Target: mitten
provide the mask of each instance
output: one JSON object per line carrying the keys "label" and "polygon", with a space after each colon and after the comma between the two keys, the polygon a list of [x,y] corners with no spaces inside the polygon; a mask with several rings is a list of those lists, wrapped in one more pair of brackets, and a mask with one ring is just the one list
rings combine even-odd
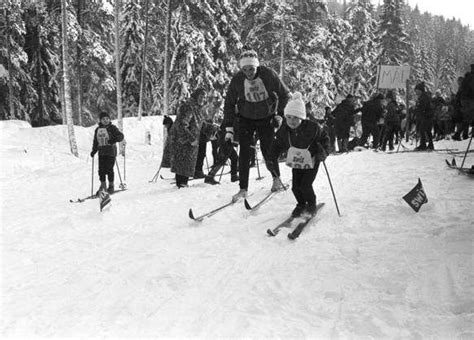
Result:
{"label": "mitten", "polygon": [[273,127],[279,129],[281,127],[283,120],[283,119],[280,115],[276,115],[272,118],[272,122],[271,122]]}

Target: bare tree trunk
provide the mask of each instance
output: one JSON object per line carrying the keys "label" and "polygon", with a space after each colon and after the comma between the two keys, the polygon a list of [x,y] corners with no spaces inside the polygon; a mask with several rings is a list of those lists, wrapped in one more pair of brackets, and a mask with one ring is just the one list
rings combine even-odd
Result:
{"label": "bare tree trunk", "polygon": [[166,20],[165,39],[165,45],[164,68],[164,75],[163,80],[164,82],[163,87],[164,91],[163,100],[163,115],[168,115],[169,105],[169,59],[170,46],[171,24],[171,0],[167,0],[167,16]]}
{"label": "bare tree trunk", "polygon": [[286,38],[286,25],[284,16],[282,13],[283,17],[282,22],[283,29],[280,42],[280,49],[281,47],[280,56],[280,72],[279,76],[282,81],[283,81],[284,77],[285,57],[284,51]]}
{"label": "bare tree trunk", "polygon": [[[120,69],[120,39],[119,35],[120,31],[120,0],[115,0],[115,60],[116,82],[117,104],[117,112],[118,126],[119,130],[123,132],[122,102],[121,76]],[[123,142],[119,143],[120,154],[124,155],[124,146]]]}
{"label": "bare tree trunk", "polygon": [[146,54],[147,48],[148,26],[148,14],[149,0],[145,0],[145,25],[144,42],[144,46],[142,56],[142,66],[141,70],[140,87],[139,101],[138,116],[138,120],[141,120],[142,114],[143,99],[143,95],[144,89],[143,91],[144,83],[144,76],[146,69]]}
{"label": "bare tree trunk", "polygon": [[79,126],[83,126],[82,116],[83,102],[83,93],[82,72],[81,57],[82,53],[81,48],[79,43],[81,42],[83,36],[82,33],[82,8],[83,0],[78,0],[77,3],[77,17],[78,25],[81,29],[81,31],[76,49],[76,61],[77,83],[77,92],[78,90],[77,96],[78,100],[77,104],[78,124]]}
{"label": "bare tree trunk", "polygon": [[14,119],[15,117],[14,111],[13,96],[13,81],[11,61],[11,49],[10,38],[11,40],[10,32],[10,28],[9,11],[7,8],[6,13],[6,25],[8,33],[6,37],[7,43],[6,42],[7,48],[7,63],[9,79],[8,84],[9,94],[8,99],[9,97],[9,113],[7,118]]}
{"label": "bare tree trunk", "polygon": [[63,71],[64,93],[65,102],[62,103],[65,107],[69,138],[71,153],[77,157],[79,156],[75,137],[73,121],[72,114],[72,107],[70,89],[69,79],[67,70],[68,68],[68,61],[67,40],[66,7],[66,0],[61,0],[62,29],[62,47]]}

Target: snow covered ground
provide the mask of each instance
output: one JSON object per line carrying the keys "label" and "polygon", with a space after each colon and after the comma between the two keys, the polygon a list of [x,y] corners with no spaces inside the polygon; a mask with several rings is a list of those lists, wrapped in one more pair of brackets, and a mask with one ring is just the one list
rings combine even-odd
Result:
{"label": "snow covered ground", "polygon": [[[338,218],[324,167],[320,171],[314,185],[320,202],[327,202],[316,219],[296,241],[288,241],[285,230],[275,238],[268,237],[265,231],[286,217],[296,205],[291,191],[280,193],[255,213],[249,213],[240,202],[199,223],[191,221],[187,215],[190,207],[198,215],[229,201],[238,188],[226,175],[218,187],[192,181],[189,188],[178,190],[165,179],[153,184],[148,182],[159,167],[162,148],[162,126],[160,117],[146,117],[140,122],[133,118],[126,118],[124,131],[128,142],[125,175],[123,171],[124,158],[120,156],[118,162],[129,190],[113,196],[111,206],[101,213],[97,199],[74,205],[68,200],[90,195],[92,162],[89,155],[94,127],[76,129],[80,158],[70,155],[65,126],[34,128],[20,121],[0,121],[2,293],[0,334],[4,338],[76,337],[89,338],[199,337],[365,339],[474,339],[474,291],[473,244],[474,224],[474,180],[446,167],[445,160],[454,157],[446,152],[385,154],[364,151],[329,157],[326,161],[342,215]],[[401,198],[417,183],[420,177],[429,200],[416,214]],[[249,203],[255,203],[265,195],[271,184],[270,174],[262,168],[263,180],[256,182],[257,170],[252,168]],[[468,140],[435,142],[435,147],[466,150]],[[282,180],[290,180],[291,170],[282,165]],[[152,145],[145,144],[146,130],[151,131]],[[470,153],[465,165],[474,165],[474,154]],[[167,168],[162,176],[172,177]],[[94,173],[95,190],[99,180]]]}

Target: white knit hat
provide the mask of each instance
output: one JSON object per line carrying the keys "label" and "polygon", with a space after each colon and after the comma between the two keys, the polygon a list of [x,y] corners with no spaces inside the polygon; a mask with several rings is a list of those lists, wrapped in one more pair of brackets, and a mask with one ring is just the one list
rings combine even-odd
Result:
{"label": "white knit hat", "polygon": [[287,116],[294,116],[299,118],[303,120],[306,119],[306,111],[305,104],[302,98],[302,94],[300,92],[297,92],[293,93],[291,98],[288,102],[284,110],[284,115]]}
{"label": "white knit hat", "polygon": [[247,50],[242,53],[239,60],[239,64],[241,68],[245,66],[252,66],[257,67],[259,66],[259,62],[257,53],[253,50]]}

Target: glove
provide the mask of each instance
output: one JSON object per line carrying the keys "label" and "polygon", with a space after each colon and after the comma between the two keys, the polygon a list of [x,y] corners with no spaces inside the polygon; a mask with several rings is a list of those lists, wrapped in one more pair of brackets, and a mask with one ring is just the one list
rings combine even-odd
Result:
{"label": "glove", "polygon": [[233,142],[234,138],[234,131],[233,127],[228,127],[226,128],[225,141],[229,141]]}
{"label": "glove", "polygon": [[326,160],[327,156],[328,155],[326,151],[320,143],[317,144],[316,156],[316,160],[321,161],[319,162],[323,162]]}
{"label": "glove", "polygon": [[273,127],[279,129],[281,127],[283,120],[283,118],[279,115],[275,115],[272,119],[272,121],[271,122]]}
{"label": "glove", "polygon": [[90,156],[93,157],[94,157],[95,153],[94,151],[91,151]]}

